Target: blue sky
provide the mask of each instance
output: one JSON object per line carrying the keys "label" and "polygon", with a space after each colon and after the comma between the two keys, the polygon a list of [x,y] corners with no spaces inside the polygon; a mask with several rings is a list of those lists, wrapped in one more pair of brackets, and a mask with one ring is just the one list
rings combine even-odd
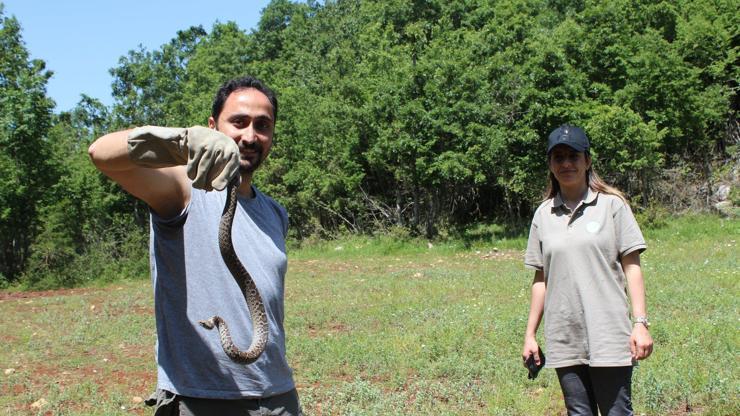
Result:
{"label": "blue sky", "polygon": [[47,85],[47,93],[57,104],[55,112],[70,110],[76,105],[83,93],[100,100],[106,105],[112,104],[111,89],[112,78],[107,70],[117,66],[119,58],[140,44],[148,50],[156,50],[175,36],[177,31],[193,26],[201,25],[209,32],[216,21],[222,22],[235,21],[242,30],[249,32],[257,25],[262,11],[269,0],[211,0],[147,0],[0,0],[5,5],[4,16],[16,16],[22,28],[22,37],[32,58],[43,59],[54,74]]}

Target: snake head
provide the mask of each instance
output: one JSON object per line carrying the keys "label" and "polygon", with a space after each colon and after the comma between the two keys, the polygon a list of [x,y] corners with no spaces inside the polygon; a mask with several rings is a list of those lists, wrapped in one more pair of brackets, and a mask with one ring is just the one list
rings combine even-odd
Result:
{"label": "snake head", "polygon": [[203,327],[209,330],[213,329],[215,325],[214,318],[211,318],[207,320],[201,320],[197,322]]}

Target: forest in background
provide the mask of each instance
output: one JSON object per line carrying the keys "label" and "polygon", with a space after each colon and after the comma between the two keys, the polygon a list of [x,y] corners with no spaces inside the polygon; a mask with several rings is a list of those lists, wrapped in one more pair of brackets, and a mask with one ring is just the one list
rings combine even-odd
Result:
{"label": "forest in background", "polygon": [[16,284],[37,288],[78,285],[93,280],[147,275],[148,209],[97,172],[87,158],[87,145],[106,132],[141,125],[187,126],[206,123],[215,90],[226,80],[249,73],[266,81],[278,94],[279,110],[273,153],[255,178],[257,186],[287,207],[291,218],[291,237],[296,242],[348,233],[368,234],[389,233],[426,238],[451,238],[479,224],[503,224],[504,231],[527,222],[542,196],[546,181],[545,138],[554,127],[567,122],[583,127],[591,137],[595,167],[606,180],[626,192],[640,220],[658,222],[663,214],[710,209],[721,189],[738,206],[737,182],[740,134],[738,106],[740,18],[736,0],[566,0],[393,0],[387,1],[347,0],[294,2],[273,0],[262,12],[258,27],[248,33],[231,22],[184,28],[158,49],[134,48],[111,69],[114,102],[111,107],[83,94],[75,109],[57,114],[45,86],[52,73],[42,60],[31,59],[22,38],[22,22],[0,11],[0,287]]}

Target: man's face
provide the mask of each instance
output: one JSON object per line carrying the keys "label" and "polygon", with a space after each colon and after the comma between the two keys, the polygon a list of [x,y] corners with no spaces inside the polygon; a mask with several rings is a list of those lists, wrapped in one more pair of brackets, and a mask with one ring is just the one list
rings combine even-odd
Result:
{"label": "man's face", "polygon": [[240,150],[240,172],[252,174],[267,157],[271,149],[274,131],[274,119],[272,105],[266,95],[253,88],[236,90],[229,95],[217,120],[209,117],[209,127],[214,128],[234,139]]}

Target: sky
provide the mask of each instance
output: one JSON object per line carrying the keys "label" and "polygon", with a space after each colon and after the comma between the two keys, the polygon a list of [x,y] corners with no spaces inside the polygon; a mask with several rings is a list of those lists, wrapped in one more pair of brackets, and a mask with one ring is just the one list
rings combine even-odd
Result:
{"label": "sky", "polygon": [[269,0],[84,0],[0,0],[4,5],[5,17],[15,16],[22,28],[22,38],[32,59],[40,59],[46,62],[46,68],[54,73],[47,85],[47,95],[56,102],[55,112],[71,110],[79,101],[82,93],[100,100],[106,106],[112,105],[111,88],[112,78],[108,70],[118,66],[119,58],[142,45],[149,51],[156,50],[176,36],[177,31],[200,25],[209,33],[215,22],[235,21],[240,28],[248,33],[256,27],[262,12]]}

